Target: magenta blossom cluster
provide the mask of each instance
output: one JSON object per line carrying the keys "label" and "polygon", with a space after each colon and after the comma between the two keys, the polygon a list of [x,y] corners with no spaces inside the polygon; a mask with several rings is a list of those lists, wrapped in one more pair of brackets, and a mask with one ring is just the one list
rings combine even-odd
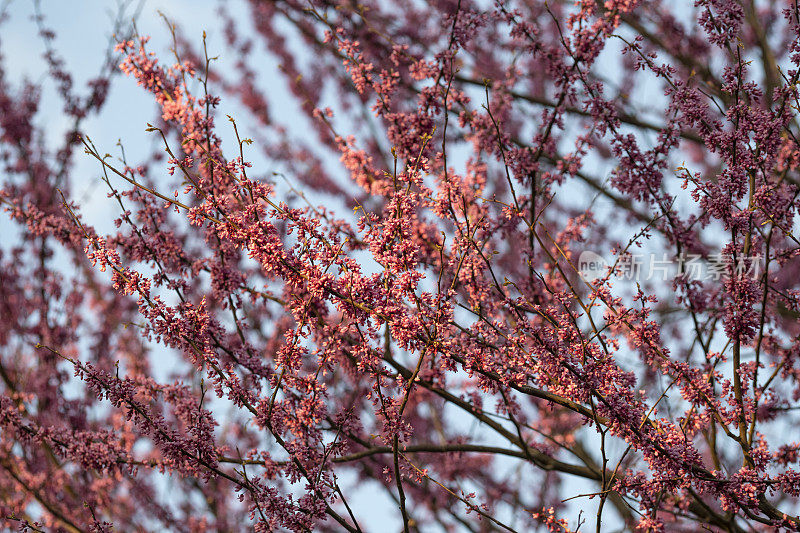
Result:
{"label": "magenta blossom cluster", "polygon": [[[0,340],[0,525],[27,531],[369,531],[391,522],[404,532],[451,531],[800,531],[800,256],[795,212],[800,208],[800,10],[796,1],[718,0],[428,0],[254,0],[243,2],[253,27],[243,30],[226,6],[219,9],[226,47],[214,63],[204,36],[172,29],[172,46],[119,27],[102,74],[77,90],[43,14],[36,11],[49,74],[71,125],[60,146],[49,145],[40,116],[41,85],[12,80],[0,69]],[[115,73],[150,96],[158,110],[141,136],[154,146],[153,156],[133,163],[110,140],[85,136],[85,118],[100,116]],[[641,251],[675,260],[689,256],[722,275],[698,279],[680,266],[665,277],[632,280],[622,274],[625,262]],[[117,219],[102,228],[80,196],[76,159],[91,161]],[[282,123],[270,87],[260,84],[265,52],[275,62],[301,116],[294,125]],[[578,264],[586,250],[604,253],[603,270],[586,279]],[[372,509],[379,499],[392,514],[377,527]],[[223,101],[239,107],[244,117],[220,115]],[[757,274],[736,267],[753,256],[760,260]]]}

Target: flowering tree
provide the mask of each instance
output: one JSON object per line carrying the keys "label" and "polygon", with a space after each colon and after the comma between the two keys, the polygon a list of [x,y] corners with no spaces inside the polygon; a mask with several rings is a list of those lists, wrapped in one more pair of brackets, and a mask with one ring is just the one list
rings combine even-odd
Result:
{"label": "flowering tree", "polygon": [[[221,10],[227,46],[214,63],[204,37],[173,29],[173,41],[154,42],[121,24],[103,72],[83,91],[76,89],[45,17],[37,12],[47,63],[72,126],[61,146],[46,142],[46,127],[37,116],[40,86],[0,75],[0,201],[4,208],[0,262],[0,513],[4,527],[38,531],[234,531],[369,531],[368,510],[380,493],[397,513],[387,520],[405,532],[575,530],[701,531],[799,530],[800,307],[795,213],[800,207],[800,99],[800,9],[795,1],[539,0],[251,0],[252,33]],[[147,161],[130,161],[112,141],[82,135],[84,119],[100,111],[117,71],[152,96],[160,110],[142,135],[158,145]],[[289,87],[310,128],[282,125],[257,75],[265,60],[255,45],[266,47]],[[75,193],[79,158],[91,159],[118,215],[114,229],[101,228]],[[247,117],[217,116],[224,100],[237,102]],[[168,379],[156,379],[167,353],[176,361]]]}

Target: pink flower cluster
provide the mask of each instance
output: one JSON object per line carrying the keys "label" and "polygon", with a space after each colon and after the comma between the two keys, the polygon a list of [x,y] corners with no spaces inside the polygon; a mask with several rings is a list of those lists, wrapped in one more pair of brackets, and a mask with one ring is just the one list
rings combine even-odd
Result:
{"label": "pink flower cluster", "polygon": [[[507,1],[251,1],[253,35],[247,35],[224,6],[219,15],[232,69],[216,69],[205,42],[172,29],[174,62],[162,63],[149,38],[132,34],[116,43],[113,68],[90,80],[80,97],[43,14],[37,12],[48,74],[72,123],[61,147],[47,147],[38,110],[43,88],[27,82],[15,85],[0,68],[0,203],[5,214],[0,256],[0,524],[24,530],[367,531],[377,498],[389,503],[398,527],[410,531],[577,531],[594,522],[597,530],[682,531],[800,531],[800,441],[792,431],[800,415],[800,297],[795,213],[800,207],[798,124],[800,63],[800,10],[793,2]],[[101,111],[115,71],[135,80],[159,108],[145,132],[157,147],[152,157],[137,162],[105,155],[110,140],[83,137],[85,118]],[[675,258],[693,255],[727,275],[699,282],[680,270],[672,279],[629,282],[616,275],[619,263],[637,248]],[[84,203],[74,157],[80,150],[97,165],[108,203],[118,214],[109,233]],[[263,47],[280,67],[281,79],[313,133],[280,121],[269,87],[259,87]],[[584,251],[605,252],[617,262],[599,279],[586,279],[577,262]],[[759,276],[746,276],[736,267],[742,258],[759,258]],[[216,121],[222,99],[247,112]]]}

